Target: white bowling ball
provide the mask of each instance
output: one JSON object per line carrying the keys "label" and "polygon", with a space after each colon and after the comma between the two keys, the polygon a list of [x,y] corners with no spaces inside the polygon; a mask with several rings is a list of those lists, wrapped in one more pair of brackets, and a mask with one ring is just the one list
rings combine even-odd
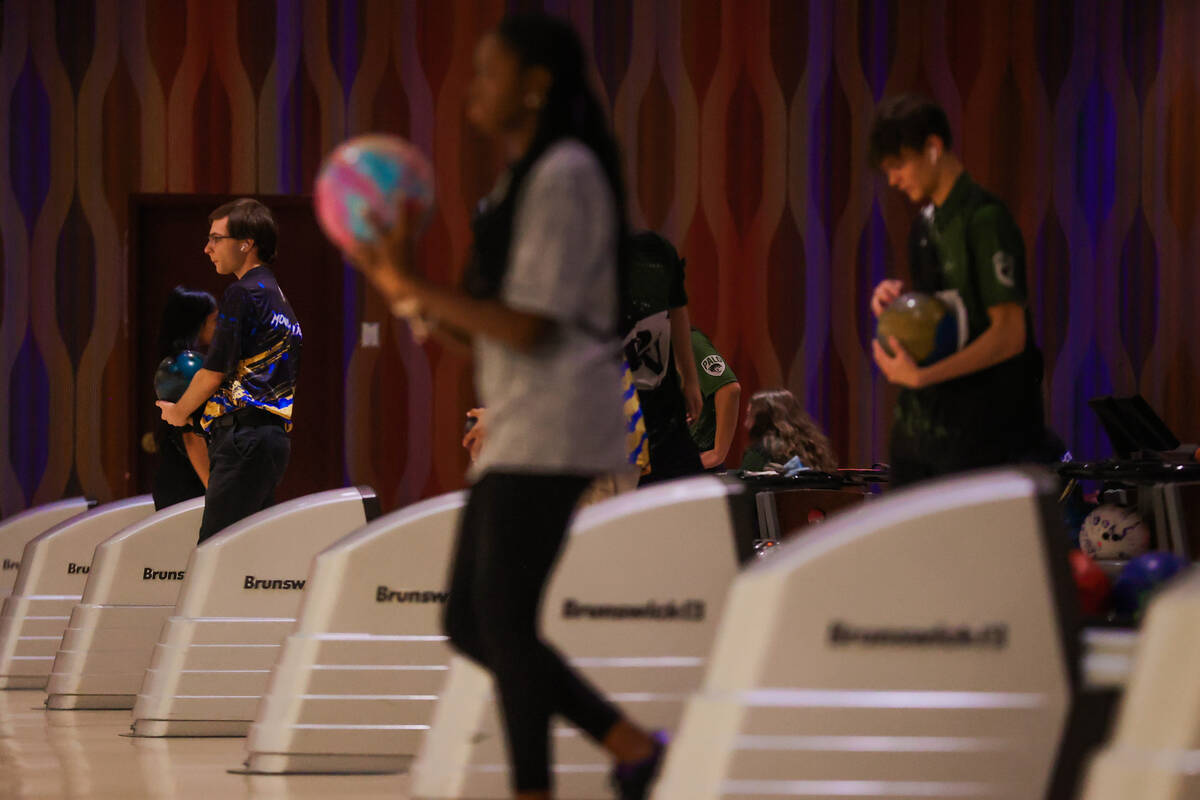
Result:
{"label": "white bowling ball", "polygon": [[1089,513],[1083,522],[1080,532],[1080,548],[1092,559],[1131,559],[1148,552],[1150,544],[1150,530],[1135,510],[1112,504],[1103,504]]}

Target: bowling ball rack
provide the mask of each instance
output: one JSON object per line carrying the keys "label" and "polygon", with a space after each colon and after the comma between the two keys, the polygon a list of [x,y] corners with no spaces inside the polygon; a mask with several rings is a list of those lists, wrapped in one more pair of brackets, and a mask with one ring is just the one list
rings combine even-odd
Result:
{"label": "bowling ball rack", "polygon": [[1200,463],[1174,463],[1153,459],[1128,460],[1124,459],[1110,459],[1097,461],[1078,461],[1064,462],[1057,471],[1061,477],[1083,480],[1093,480],[1128,483],[1138,485],[1150,485],[1158,483],[1177,483],[1200,482]]}
{"label": "bowling ball rack", "polygon": [[887,466],[877,466],[870,468],[848,468],[830,472],[806,470],[791,476],[754,474],[750,475],[740,471],[729,473],[755,491],[766,491],[782,489],[837,489],[841,488],[882,486],[889,482]]}
{"label": "bowling ball rack", "polygon": [[1135,494],[1138,511],[1150,524],[1156,539],[1155,549],[1166,550],[1193,560],[1200,556],[1200,463],[1176,463],[1168,460],[1143,458],[1063,462],[1058,468],[1058,475],[1064,480],[1100,482],[1105,489],[1124,489]]}

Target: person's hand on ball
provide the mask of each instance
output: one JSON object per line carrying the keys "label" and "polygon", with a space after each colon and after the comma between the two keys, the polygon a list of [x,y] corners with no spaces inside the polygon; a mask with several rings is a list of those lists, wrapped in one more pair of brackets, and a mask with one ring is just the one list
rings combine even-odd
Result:
{"label": "person's hand on ball", "polygon": [[485,414],[485,408],[475,408],[467,412],[467,417],[476,421],[465,434],[461,444],[468,452],[472,462],[476,461],[483,444],[486,435]]}
{"label": "person's hand on ball", "polygon": [[401,196],[396,202],[391,221],[385,220],[376,209],[366,209],[362,217],[369,230],[369,236],[365,239],[359,239],[357,247],[347,255],[354,265],[366,273],[389,265],[406,272],[411,267],[413,244],[416,235],[411,224],[409,211],[404,200]]}
{"label": "person's hand on ball", "polygon": [[390,226],[383,226],[377,218],[372,219],[375,237],[384,251],[388,261],[403,273],[411,273],[415,260],[415,242],[418,230],[413,226],[409,209],[405,201],[401,198],[397,203],[394,214],[394,220]]}
{"label": "person's hand on ball", "polygon": [[895,279],[887,279],[880,282],[876,287],[873,293],[870,305],[872,311],[876,317],[880,316],[887,307],[902,293],[904,286],[902,281]]}
{"label": "person's hand on ball", "polygon": [[350,262],[371,281],[391,303],[402,299],[412,293],[407,281],[414,263],[415,237],[412,233],[408,210],[401,201],[396,208],[395,220],[390,226],[383,223],[376,215],[369,213],[366,219],[372,230],[372,237],[367,241],[361,242],[353,251],[346,254]]}
{"label": "person's hand on ball", "polygon": [[182,413],[175,402],[159,401],[155,404],[160,408],[162,419],[174,427],[186,427],[189,423],[190,416]]}
{"label": "person's hand on ball", "polygon": [[894,355],[889,355],[878,340],[872,340],[872,347],[874,360],[887,379],[891,383],[910,388],[920,388],[922,382],[920,368],[909,353],[905,350],[896,337],[890,336],[888,344]]}

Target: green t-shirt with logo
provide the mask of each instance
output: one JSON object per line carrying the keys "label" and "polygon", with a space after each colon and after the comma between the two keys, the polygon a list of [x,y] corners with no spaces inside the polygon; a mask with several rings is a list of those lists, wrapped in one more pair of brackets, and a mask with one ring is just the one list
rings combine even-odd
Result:
{"label": "green t-shirt with logo", "polygon": [[690,426],[690,432],[700,452],[710,451],[714,447],[716,428],[715,394],[722,387],[737,382],[737,378],[733,371],[705,334],[693,327],[691,334],[691,342],[698,375],[700,388],[703,399],[703,408],[699,418]]}
{"label": "green t-shirt with logo", "polygon": [[917,249],[928,248],[936,261],[935,275],[915,276],[918,282],[937,285],[918,289],[926,292],[931,288],[961,316],[965,315],[966,331],[964,345],[981,335],[990,325],[987,308],[1007,303],[1026,304],[1027,296],[1024,241],[1020,230],[1006,207],[995,197],[978,186],[967,174],[963,172],[940,209],[927,208],[917,222],[919,239],[913,244]]}
{"label": "green t-shirt with logo", "polygon": [[[976,339],[991,325],[988,308],[1011,302],[1026,307],[1027,289],[1025,250],[1022,233],[1003,202],[977,185],[964,171],[940,208],[926,207],[914,224],[908,243],[914,290],[938,295],[958,318],[960,349]],[[951,452],[968,456],[972,448],[987,447],[998,452],[1011,449],[1013,458],[1042,432],[1041,386],[1042,360],[1034,340],[1031,316],[1025,307],[1026,345],[1024,352],[978,372],[920,389],[902,389],[898,398],[894,432],[915,443],[917,450],[931,453],[934,459]]]}

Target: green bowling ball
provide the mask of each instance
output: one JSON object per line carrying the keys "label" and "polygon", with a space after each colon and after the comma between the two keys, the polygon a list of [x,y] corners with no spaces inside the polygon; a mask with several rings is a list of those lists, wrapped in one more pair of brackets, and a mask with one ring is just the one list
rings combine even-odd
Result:
{"label": "green bowling ball", "polygon": [[159,401],[176,402],[183,396],[196,372],[203,367],[204,357],[200,354],[189,350],[185,350],[173,357],[169,356],[160,362],[154,378],[155,391]]}
{"label": "green bowling ball", "polygon": [[895,337],[919,365],[924,366],[944,358],[957,350],[958,332],[955,315],[946,303],[934,296],[917,292],[910,292],[901,295],[888,306],[878,319],[876,337],[889,356],[894,356],[888,342],[888,337]]}

